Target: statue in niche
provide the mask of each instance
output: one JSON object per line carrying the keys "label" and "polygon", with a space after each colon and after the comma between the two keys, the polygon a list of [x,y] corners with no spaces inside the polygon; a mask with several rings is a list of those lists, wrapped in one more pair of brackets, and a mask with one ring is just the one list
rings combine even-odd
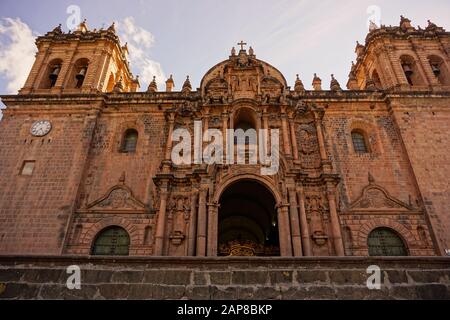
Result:
{"label": "statue in niche", "polygon": [[173,244],[178,246],[182,243],[186,236],[186,224],[190,217],[189,198],[181,195],[173,198],[172,202],[170,206],[170,214],[173,221],[172,224],[172,231],[170,237]]}
{"label": "statue in niche", "polygon": [[323,219],[325,208],[322,203],[322,198],[318,195],[313,195],[308,197],[307,198],[307,204],[308,218],[310,222],[310,226],[312,233],[312,237],[317,245],[322,246],[326,244],[328,238],[325,233],[323,225]]}

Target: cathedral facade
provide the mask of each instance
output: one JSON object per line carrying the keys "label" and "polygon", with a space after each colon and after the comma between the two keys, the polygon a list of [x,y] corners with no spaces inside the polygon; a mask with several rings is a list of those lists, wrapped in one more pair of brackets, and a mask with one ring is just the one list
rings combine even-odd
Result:
{"label": "cathedral facade", "polygon": [[[130,71],[127,47],[121,45],[113,25],[105,30],[89,30],[84,22],[76,32],[64,33],[59,27],[37,39],[38,54],[26,83],[17,95],[1,96],[6,107],[0,126],[0,255],[198,256],[202,257],[231,256],[442,256],[448,254],[450,246],[450,155],[450,33],[430,22],[426,29],[414,28],[403,16],[399,26],[375,28],[368,34],[364,45],[358,43],[356,63],[352,65],[346,91],[332,75],[329,89],[316,74],[313,80],[313,90],[305,90],[299,76],[291,88],[283,74],[273,66],[257,58],[253,49],[242,42],[232,50],[228,58],[211,68],[204,76],[198,89],[193,90],[188,77],[179,92],[174,90],[175,82],[171,75],[162,89],[153,81],[144,92],[139,91],[139,81]],[[173,162],[174,132],[182,128],[194,138],[196,122],[201,124],[202,133],[215,128],[230,142],[227,130],[279,131],[279,149],[270,148],[274,140],[258,138],[258,146],[279,152],[278,170],[272,174],[260,174],[264,164],[250,162],[251,145],[245,147],[245,163],[177,163]],[[201,147],[209,144],[200,137]],[[238,152],[233,142],[231,152]]]}

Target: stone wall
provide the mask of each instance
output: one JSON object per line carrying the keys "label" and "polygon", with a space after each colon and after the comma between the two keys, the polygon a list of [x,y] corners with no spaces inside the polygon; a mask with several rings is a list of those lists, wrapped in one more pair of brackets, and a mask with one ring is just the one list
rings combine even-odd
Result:
{"label": "stone wall", "polygon": [[428,99],[395,99],[392,103],[393,114],[400,130],[407,154],[410,160],[413,172],[422,195],[424,204],[434,231],[441,254],[450,249],[450,214],[449,210],[450,192],[450,187],[448,175],[450,168],[448,157],[450,145],[450,139],[448,134],[450,126],[449,100],[433,99],[431,95]]}
{"label": "stone wall", "polygon": [[[275,300],[324,299],[450,299],[450,258],[443,257],[401,258],[222,258],[113,258],[109,259],[73,257],[12,257],[2,256],[0,260],[0,299],[195,299],[208,300],[212,299]],[[78,265],[81,269],[82,290],[68,290],[66,286],[68,275],[65,269],[71,265]],[[369,290],[366,285],[369,275],[365,272],[370,265],[378,265],[381,269],[382,281],[381,290]]]}
{"label": "stone wall", "polygon": [[[77,107],[59,106],[57,113],[52,109],[51,102],[45,99],[47,106],[33,105],[15,110],[13,107],[5,111],[0,127],[0,191],[0,251],[4,254],[60,254],[62,248],[78,190],[95,124],[95,111],[87,111],[95,106],[86,105]],[[53,128],[47,136],[40,138],[31,136],[29,132],[34,121],[44,119],[51,121]],[[24,161],[35,161],[35,167],[32,176],[20,175]],[[34,108],[39,108],[39,113],[35,113]]]}

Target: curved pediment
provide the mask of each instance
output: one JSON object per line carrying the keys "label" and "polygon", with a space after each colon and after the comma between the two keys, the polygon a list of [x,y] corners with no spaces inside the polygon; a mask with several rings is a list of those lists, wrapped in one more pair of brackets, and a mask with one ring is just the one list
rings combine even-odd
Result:
{"label": "curved pediment", "polygon": [[374,184],[370,184],[364,188],[361,196],[357,200],[353,202],[350,206],[352,210],[365,211],[363,210],[374,211],[384,211],[388,210],[397,211],[410,211],[414,209],[410,205],[406,204],[401,201],[390,196],[386,190],[379,186]]}
{"label": "curved pediment", "polygon": [[110,189],[104,196],[97,200],[87,205],[87,209],[90,211],[127,211],[140,212],[146,210],[146,207],[142,202],[135,198],[130,188],[124,185],[118,185]]}

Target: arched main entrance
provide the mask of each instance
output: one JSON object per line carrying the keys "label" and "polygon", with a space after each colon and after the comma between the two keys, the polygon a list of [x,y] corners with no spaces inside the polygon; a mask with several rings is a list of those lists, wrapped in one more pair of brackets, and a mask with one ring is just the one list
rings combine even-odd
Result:
{"label": "arched main entrance", "polygon": [[220,198],[218,237],[218,254],[222,256],[277,256],[280,254],[276,205],[275,199],[271,192],[261,183],[251,180],[241,180],[230,185],[222,194]]}

